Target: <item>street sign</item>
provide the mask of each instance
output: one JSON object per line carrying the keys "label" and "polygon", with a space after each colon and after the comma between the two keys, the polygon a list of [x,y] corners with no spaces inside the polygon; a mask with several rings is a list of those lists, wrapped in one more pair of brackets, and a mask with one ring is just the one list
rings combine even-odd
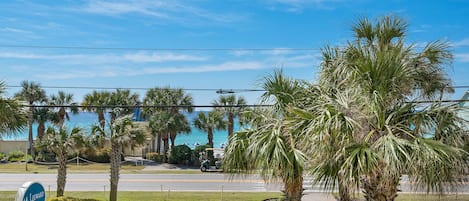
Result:
{"label": "street sign", "polygon": [[23,184],[21,188],[19,188],[16,196],[15,201],[45,201],[46,196],[44,187],[40,183],[31,181]]}

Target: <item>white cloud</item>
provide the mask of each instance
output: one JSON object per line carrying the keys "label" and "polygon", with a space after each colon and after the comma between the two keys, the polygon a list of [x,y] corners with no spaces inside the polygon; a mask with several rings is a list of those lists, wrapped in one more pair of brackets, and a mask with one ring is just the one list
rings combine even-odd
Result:
{"label": "white cloud", "polygon": [[120,55],[116,54],[95,54],[89,55],[85,54],[51,55],[30,53],[14,52],[0,52],[0,58],[9,59],[19,59],[42,60],[54,60],[57,62],[71,64],[85,64],[83,63],[91,64],[114,63],[123,62],[146,63],[168,62],[179,61],[203,61],[207,59],[206,57],[184,54],[162,53],[147,52],[129,53]]}
{"label": "white cloud", "polygon": [[465,38],[465,39],[458,41],[451,42],[453,43],[451,44],[455,47],[468,46],[469,46],[469,38]]}
{"label": "white cloud", "polygon": [[126,2],[120,2],[98,1],[91,1],[82,9],[87,12],[106,15],[119,15],[124,14],[135,13],[157,17],[162,18],[168,18],[167,15],[157,11],[157,9],[165,7],[164,3],[156,1],[152,3],[148,2],[140,2],[136,1]]}
{"label": "white cloud", "polygon": [[343,0],[276,0],[272,1],[264,1],[271,6],[268,7],[271,9],[277,10],[279,8],[273,7],[272,8],[272,4],[277,4],[281,6],[280,10],[283,10],[289,12],[300,12],[304,9],[308,7],[313,7],[319,9],[332,9],[331,5],[329,4],[336,2],[345,1]]}
{"label": "white cloud", "polygon": [[8,27],[3,27],[5,28],[0,28],[0,31],[4,32],[8,32],[18,34],[34,34],[30,31],[28,31],[20,29]]}
{"label": "white cloud", "polygon": [[253,53],[255,52],[248,50],[232,50],[234,51],[230,51],[229,54],[232,55],[236,56],[237,57],[251,55],[255,54]]}
{"label": "white cloud", "polygon": [[292,53],[292,50],[289,48],[275,48],[271,50],[267,50],[261,52],[264,54],[271,55],[283,55],[287,54]]}
{"label": "white cloud", "polygon": [[160,54],[154,53],[138,52],[140,53],[131,54],[127,54],[123,56],[124,59],[129,61],[136,62],[158,62],[177,61],[204,61],[208,58],[197,56],[178,54],[174,54],[170,53]]}
{"label": "white cloud", "polygon": [[90,1],[80,10],[85,12],[103,15],[118,16],[129,14],[135,14],[158,18],[180,23],[190,24],[195,21],[199,20],[224,23],[235,21],[245,18],[239,14],[227,13],[216,13],[187,4],[176,1],[153,0],[153,1],[136,0],[118,1],[102,1],[98,0],[96,1]]}
{"label": "white cloud", "polygon": [[134,76],[154,74],[181,73],[192,73],[215,72],[230,71],[253,70],[271,67],[264,64],[260,62],[254,61],[241,62],[235,61],[230,61],[219,64],[209,65],[203,65],[188,67],[156,67],[134,68],[115,67],[101,68],[98,72],[93,68],[89,68],[83,69],[79,71],[75,70],[60,72],[53,72],[45,74],[41,74],[37,75],[38,78],[45,79],[63,79],[86,78],[105,77],[128,76]]}
{"label": "white cloud", "polygon": [[469,62],[469,53],[463,53],[459,54],[454,54],[455,59],[460,62]]}

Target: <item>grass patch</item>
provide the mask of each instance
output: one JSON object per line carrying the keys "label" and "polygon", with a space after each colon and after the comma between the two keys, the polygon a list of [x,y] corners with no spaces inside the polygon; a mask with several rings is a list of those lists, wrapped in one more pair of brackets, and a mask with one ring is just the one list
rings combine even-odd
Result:
{"label": "grass patch", "polygon": [[[413,193],[398,193],[398,195],[395,200],[396,201],[469,201],[469,194],[453,194],[443,195],[441,196],[437,194],[414,193]],[[363,194],[358,195],[359,200],[365,200],[363,196]],[[333,193],[334,197],[339,195],[337,193]]]}
{"label": "grass patch", "polygon": [[[28,171],[25,170],[25,163],[7,163],[5,164],[0,164],[0,173],[32,173],[30,172],[39,173],[57,173],[58,165],[40,165],[31,163],[27,165],[28,167]],[[71,173],[105,173],[109,172],[109,168],[110,168],[109,164],[105,163],[97,163],[95,164],[85,164],[79,165],[69,164],[67,167],[67,171]],[[121,166],[121,173],[136,173],[141,171],[145,167],[141,166],[129,165],[126,164]]]}
{"label": "grass patch", "polygon": [[[222,198],[221,192],[170,192],[168,197],[168,192],[144,192],[122,191],[118,193],[118,201],[185,201],[189,200],[194,201],[220,201]],[[469,201],[469,194],[440,196],[436,195],[416,194],[399,194],[395,201]],[[254,193],[246,192],[224,192],[223,195],[223,201],[260,201],[269,198],[277,198],[281,196],[281,193],[263,192],[258,192]],[[65,192],[65,196],[69,197],[95,199],[104,201],[108,200],[109,194],[108,190],[106,193],[98,191],[92,192]],[[0,191],[0,201],[10,201],[15,199],[16,192],[10,191]],[[47,197],[53,197],[56,192],[47,193]]]}
{"label": "grass patch", "polygon": [[[121,201],[183,201],[191,200],[192,201],[220,201],[222,198],[221,192],[170,192],[168,197],[168,192],[134,192],[122,191],[118,193],[118,200]],[[275,193],[261,192],[257,193],[237,192],[224,192],[223,195],[223,201],[258,201],[270,198],[280,197],[280,193]],[[103,201],[108,199],[109,194],[102,192],[66,192],[65,196],[69,197],[98,199]],[[0,192],[0,201],[10,201],[15,199],[16,192],[8,191]],[[55,195],[55,192],[51,192],[52,196]],[[49,194],[46,196],[51,197]]]}
{"label": "grass patch", "polygon": [[442,196],[436,195],[429,194],[431,195],[423,194],[399,194],[397,198],[396,197],[396,201],[467,201],[469,200],[469,196],[468,194],[454,195],[446,195]]}

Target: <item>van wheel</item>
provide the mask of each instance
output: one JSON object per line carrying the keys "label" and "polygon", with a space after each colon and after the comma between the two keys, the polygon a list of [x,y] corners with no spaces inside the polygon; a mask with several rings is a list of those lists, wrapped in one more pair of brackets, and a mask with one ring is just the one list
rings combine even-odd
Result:
{"label": "van wheel", "polygon": [[199,169],[203,172],[206,172],[207,170],[205,166],[203,166]]}

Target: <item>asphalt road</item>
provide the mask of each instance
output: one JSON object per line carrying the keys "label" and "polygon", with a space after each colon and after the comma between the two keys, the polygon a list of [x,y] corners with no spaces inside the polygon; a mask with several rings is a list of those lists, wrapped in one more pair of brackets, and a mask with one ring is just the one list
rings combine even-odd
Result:
{"label": "asphalt road", "polygon": [[[119,190],[124,191],[222,191],[249,192],[279,192],[282,188],[282,184],[266,184],[259,176],[255,175],[231,178],[227,175],[219,173],[207,173],[203,174],[122,174],[119,183]],[[46,190],[50,190],[54,191],[56,188],[56,174],[12,174],[0,173],[0,191],[16,191],[25,181],[36,181],[42,183]],[[100,191],[109,190],[109,174],[67,174],[66,191]],[[324,192],[319,185],[313,186],[305,177],[304,187],[306,192]],[[406,178],[402,179],[400,189],[404,192],[414,192],[410,187]],[[459,190],[459,192],[469,192],[469,182]],[[426,190],[418,190],[422,193]]]}
{"label": "asphalt road", "polygon": [[[122,174],[119,181],[119,190],[128,191],[193,191],[224,191],[241,191],[251,192],[274,191],[280,190],[280,185],[266,185],[263,180],[256,176],[252,176],[243,178],[239,177],[230,180],[228,175],[213,173],[205,174]],[[67,174],[66,191],[103,191],[109,188],[109,174]],[[46,190],[50,187],[53,191],[56,187],[56,174],[0,174],[0,191],[16,191],[25,181],[36,181],[42,183]]]}

